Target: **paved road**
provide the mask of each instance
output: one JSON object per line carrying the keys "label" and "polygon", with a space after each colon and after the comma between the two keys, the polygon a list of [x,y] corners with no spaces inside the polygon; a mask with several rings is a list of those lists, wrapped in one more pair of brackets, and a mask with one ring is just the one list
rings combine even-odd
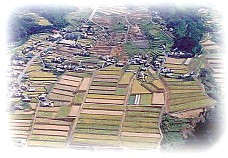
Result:
{"label": "paved road", "polygon": [[26,65],[26,66],[23,70],[19,75],[16,81],[19,85],[20,87],[22,78],[24,76],[26,72],[29,67],[33,62],[40,54],[40,52],[38,53],[31,58]]}

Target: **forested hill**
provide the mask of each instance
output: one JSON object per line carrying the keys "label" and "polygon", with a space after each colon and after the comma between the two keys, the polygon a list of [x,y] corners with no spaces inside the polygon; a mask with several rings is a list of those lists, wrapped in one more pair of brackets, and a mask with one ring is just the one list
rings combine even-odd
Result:
{"label": "forested hill", "polygon": [[164,21],[164,25],[168,28],[173,28],[173,32],[176,38],[175,37],[173,48],[178,48],[179,50],[196,53],[200,53],[201,47],[199,43],[199,41],[203,38],[203,34],[206,32],[208,28],[204,25],[204,22],[200,16],[198,12],[199,8],[195,7],[179,7],[172,5],[169,5],[165,6],[156,8],[152,7],[151,9],[156,10]]}
{"label": "forested hill", "polygon": [[8,22],[8,28],[7,32],[9,33],[8,40],[9,42],[13,42],[18,41],[27,37],[33,34],[44,32],[51,29],[56,28],[60,28],[65,27],[68,23],[66,19],[66,14],[74,10],[76,8],[74,7],[69,7],[64,6],[60,7],[53,6],[55,7],[45,6],[35,6],[31,7],[26,7],[20,8],[13,12],[12,12]]}

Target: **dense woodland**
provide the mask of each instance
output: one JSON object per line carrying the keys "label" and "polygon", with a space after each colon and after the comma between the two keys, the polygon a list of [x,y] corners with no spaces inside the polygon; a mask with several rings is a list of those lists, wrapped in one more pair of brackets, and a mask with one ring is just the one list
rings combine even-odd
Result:
{"label": "dense woodland", "polygon": [[196,8],[192,7],[191,8],[187,7],[180,8],[173,6],[166,5],[168,6],[158,7],[153,7],[150,9],[156,10],[161,17],[164,21],[164,26],[165,24],[167,28],[173,28],[174,30],[173,32],[175,36],[174,44],[172,48],[177,48],[182,51],[184,51],[191,52],[195,54],[199,54],[202,53],[201,50],[202,46],[198,43],[202,38],[204,33],[209,29],[205,26],[203,21],[197,11],[197,6]]}
{"label": "dense woodland", "polygon": [[[38,6],[34,7],[26,7],[20,8],[11,14],[10,18],[8,22],[8,28],[9,36],[8,41],[13,42],[25,39],[31,35],[43,32],[45,32],[48,30],[55,28],[60,28],[65,27],[68,23],[66,19],[66,14],[72,11],[73,11],[73,7],[65,7],[67,6],[60,7]],[[35,19],[31,16],[22,16],[27,13],[29,12],[34,13],[35,13],[39,16],[43,17],[49,21],[52,25],[43,26],[38,24]]]}

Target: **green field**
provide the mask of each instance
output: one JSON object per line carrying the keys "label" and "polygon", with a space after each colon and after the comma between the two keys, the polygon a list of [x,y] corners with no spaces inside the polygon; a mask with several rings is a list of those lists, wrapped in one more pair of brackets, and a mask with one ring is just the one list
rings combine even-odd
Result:
{"label": "green field", "polygon": [[61,106],[59,109],[57,116],[58,117],[60,118],[67,117],[70,111],[71,107],[69,106]]}

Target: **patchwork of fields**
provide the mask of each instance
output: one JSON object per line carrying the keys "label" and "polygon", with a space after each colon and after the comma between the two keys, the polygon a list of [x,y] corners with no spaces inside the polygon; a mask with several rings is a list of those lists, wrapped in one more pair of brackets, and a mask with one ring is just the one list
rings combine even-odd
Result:
{"label": "patchwork of fields", "polygon": [[[176,115],[180,117],[194,117],[200,113],[188,112],[191,111],[198,110],[203,111],[203,107],[204,108],[211,106],[215,104],[214,100],[208,97],[201,83],[196,79],[194,77],[190,79],[185,79],[167,78],[163,77],[162,79],[167,87],[168,93],[167,109],[165,109],[171,113],[173,113],[176,117]],[[166,68],[172,69],[177,74],[184,74],[188,73],[187,65],[183,64],[185,63],[184,59],[177,59],[167,58],[169,62],[164,64]],[[173,62],[169,61],[173,60]]]}

